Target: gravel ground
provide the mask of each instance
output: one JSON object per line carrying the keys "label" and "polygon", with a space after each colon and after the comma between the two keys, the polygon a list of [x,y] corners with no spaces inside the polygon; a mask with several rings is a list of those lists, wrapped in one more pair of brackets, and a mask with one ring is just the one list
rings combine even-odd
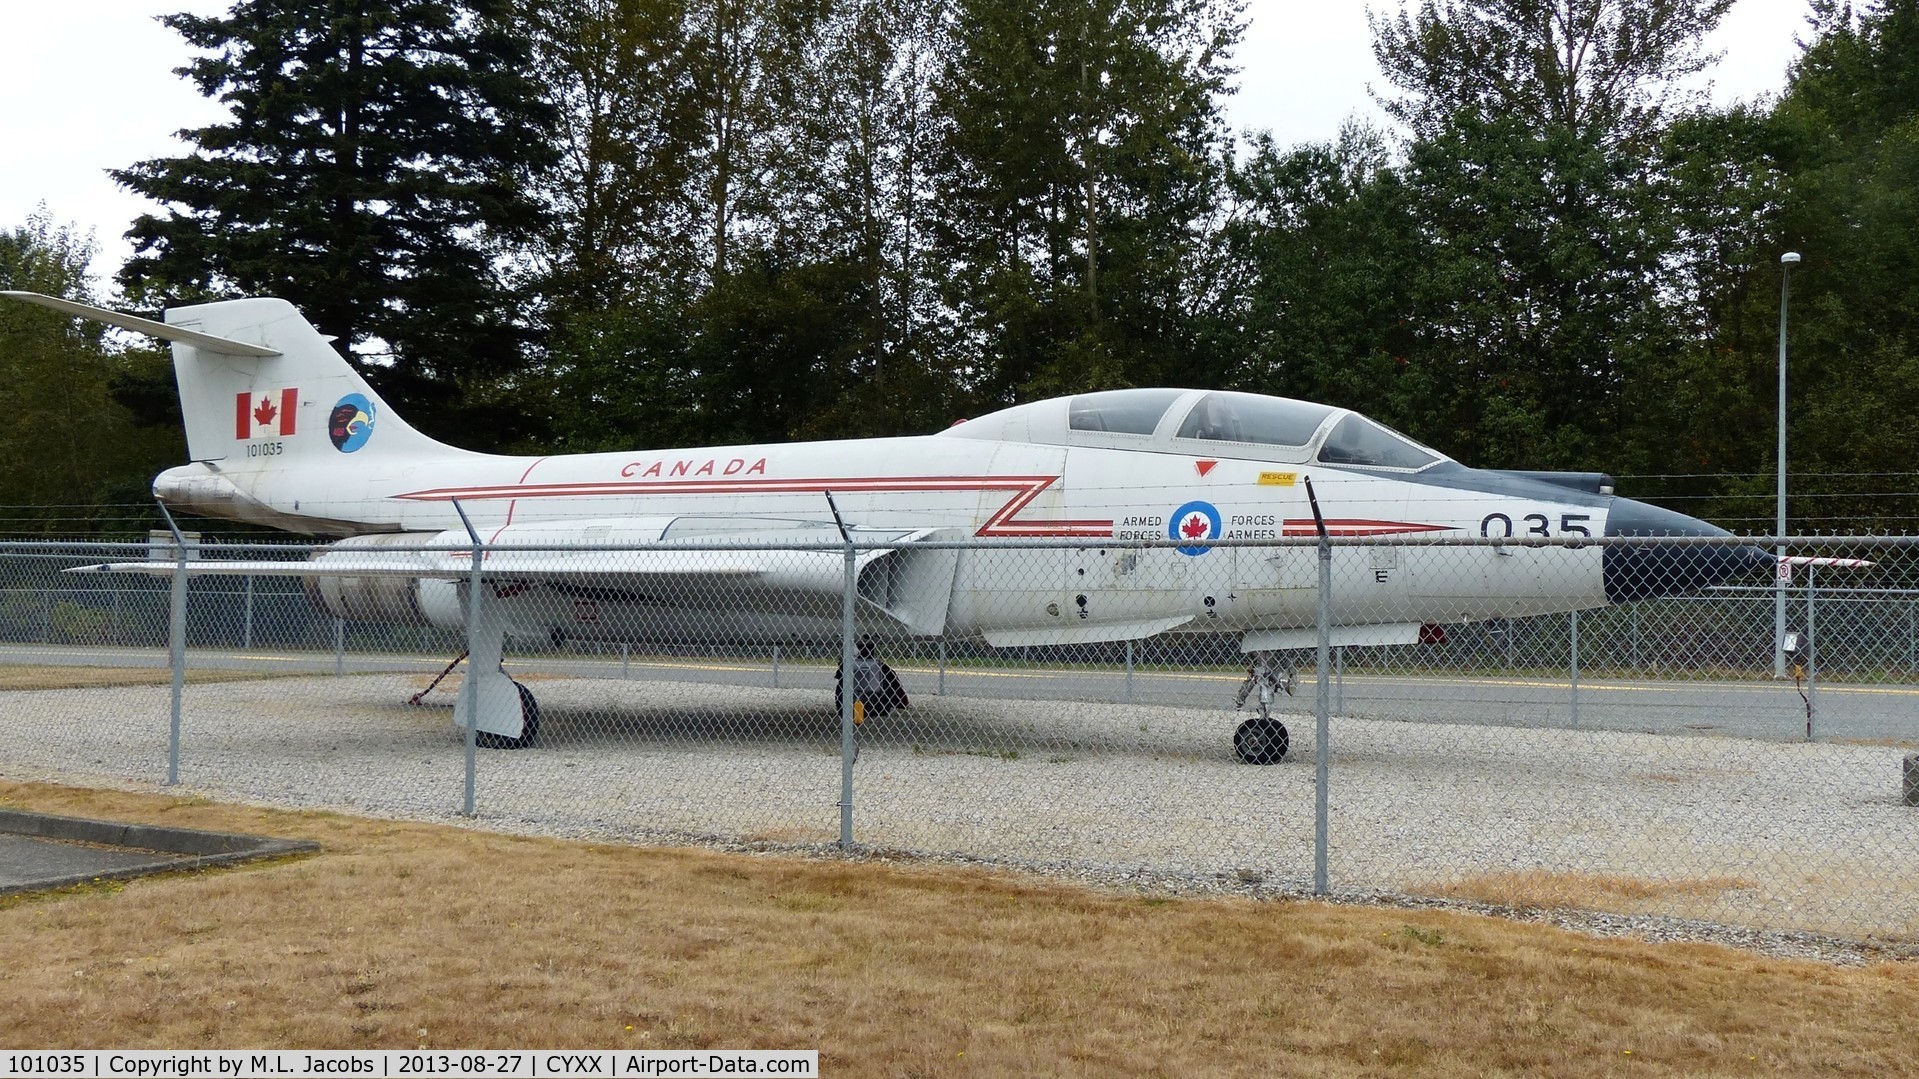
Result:
{"label": "gravel ground", "polygon": [[[1541,920],[1596,933],[1711,941],[1835,962],[1919,953],[1919,810],[1899,803],[1901,747],[1770,743],[1729,738],[1340,719],[1332,727],[1329,874],[1335,900],[1449,907]],[[1019,868],[1099,885],[1177,894],[1308,895],[1313,877],[1314,778],[1311,716],[1292,716],[1294,754],[1277,767],[1248,767],[1233,759],[1229,736],[1240,717],[1226,710],[920,696],[912,708],[868,723],[855,772],[855,835],[866,857],[939,859]],[[478,754],[479,820],[487,826],[562,837],[708,843],[740,849],[832,853],[839,820],[838,722],[828,692],[672,682],[554,679],[531,682],[545,715],[538,749]],[[465,748],[447,707],[402,704],[420,684],[404,674],[270,679],[187,687],[180,778],[185,789],[222,799],[436,821],[458,820]],[[163,685],[0,694],[0,726],[8,745],[0,776],[122,785],[165,781],[169,693]],[[1539,889],[1568,875],[1606,914],[1537,909]]]}

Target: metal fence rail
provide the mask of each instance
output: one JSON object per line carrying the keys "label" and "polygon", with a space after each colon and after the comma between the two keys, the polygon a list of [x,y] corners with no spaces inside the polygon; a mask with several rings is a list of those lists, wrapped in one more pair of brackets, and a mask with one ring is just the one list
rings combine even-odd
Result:
{"label": "metal fence rail", "polygon": [[[1165,545],[954,543],[893,546],[855,542],[755,551],[765,575],[606,578],[584,573],[536,583],[447,584],[455,605],[410,624],[343,619],[316,607],[298,576],[190,576],[185,590],[183,687],[176,710],[169,691],[171,550],[153,574],[77,574],[77,566],[147,559],[141,546],[0,543],[1,772],[12,776],[178,782],[213,794],[443,819],[463,811],[552,833],[871,847],[1049,865],[1229,875],[1308,890],[1373,890],[1685,917],[1856,936],[1919,937],[1919,886],[1907,856],[1919,838],[1919,809],[1902,802],[1901,764],[1919,745],[1919,538],[1789,538],[1799,556],[1870,561],[1870,567],[1801,566],[1789,582],[1717,577],[1677,594],[1555,611],[1554,544],[1328,542],[1323,589],[1313,544],[1211,545],[1193,554]],[[465,668],[428,687],[464,647],[471,594],[510,624],[505,669],[538,704],[539,734],[532,749],[476,751],[451,716]],[[1241,764],[1233,736],[1256,707],[1242,635],[1283,622],[1301,629],[1268,658],[1291,747],[1275,767]],[[1506,598],[1530,616],[1428,620],[1435,589],[1454,589],[1462,617],[1488,608],[1483,582],[1520,565],[1537,583]],[[1146,639],[1071,642],[1076,626],[1156,618],[1167,597],[1190,594],[1190,621]],[[836,708],[835,669],[866,652],[893,671],[898,690],[870,682]],[[1800,648],[1790,679],[1774,679],[1773,603],[1782,586]],[[304,545],[205,546],[193,555],[301,561],[322,551]],[[604,568],[658,566],[662,548],[568,549]],[[932,564],[954,582],[933,625],[912,592]],[[1415,639],[1359,646],[1337,636],[1350,625],[1415,627]],[[513,549],[484,549],[489,566],[510,566]],[[1315,623],[1328,618],[1322,678]],[[1224,588],[1193,591],[1211,573]]]}

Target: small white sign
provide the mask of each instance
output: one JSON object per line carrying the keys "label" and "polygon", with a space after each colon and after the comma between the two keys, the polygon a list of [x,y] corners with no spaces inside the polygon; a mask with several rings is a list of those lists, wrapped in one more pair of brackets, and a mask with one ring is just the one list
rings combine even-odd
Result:
{"label": "small white sign", "polygon": [[[172,532],[168,530],[150,530],[147,548],[147,557],[149,561],[175,562],[178,557],[175,541]],[[181,534],[187,546],[186,557],[189,561],[197,560],[202,556],[198,545],[202,535],[196,531],[186,531]]]}

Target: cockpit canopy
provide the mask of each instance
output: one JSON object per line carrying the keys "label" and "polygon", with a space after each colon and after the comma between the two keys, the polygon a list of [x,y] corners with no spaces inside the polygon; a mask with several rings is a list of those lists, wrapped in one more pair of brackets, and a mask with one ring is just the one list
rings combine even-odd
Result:
{"label": "cockpit canopy", "polygon": [[1314,461],[1334,466],[1416,471],[1447,458],[1359,414],[1321,404],[1248,393],[1157,388],[1139,388],[1097,392],[1012,407],[955,426],[941,433],[948,437],[1208,454],[1295,463]]}
{"label": "cockpit canopy", "polygon": [[1167,410],[1188,392],[1176,389],[1127,389],[1078,395],[1069,399],[1069,429],[1076,431],[1114,432],[1141,435],[1152,435]]}

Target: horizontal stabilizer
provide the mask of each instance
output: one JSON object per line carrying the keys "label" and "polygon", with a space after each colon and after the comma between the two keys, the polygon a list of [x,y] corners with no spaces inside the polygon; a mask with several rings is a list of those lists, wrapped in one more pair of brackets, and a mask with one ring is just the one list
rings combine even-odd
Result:
{"label": "horizontal stabilizer", "polygon": [[70,315],[97,321],[124,329],[190,345],[205,351],[234,356],[273,357],[281,355],[279,351],[256,344],[232,340],[73,301],[31,292],[15,291],[0,291],[0,296],[37,304]]}

